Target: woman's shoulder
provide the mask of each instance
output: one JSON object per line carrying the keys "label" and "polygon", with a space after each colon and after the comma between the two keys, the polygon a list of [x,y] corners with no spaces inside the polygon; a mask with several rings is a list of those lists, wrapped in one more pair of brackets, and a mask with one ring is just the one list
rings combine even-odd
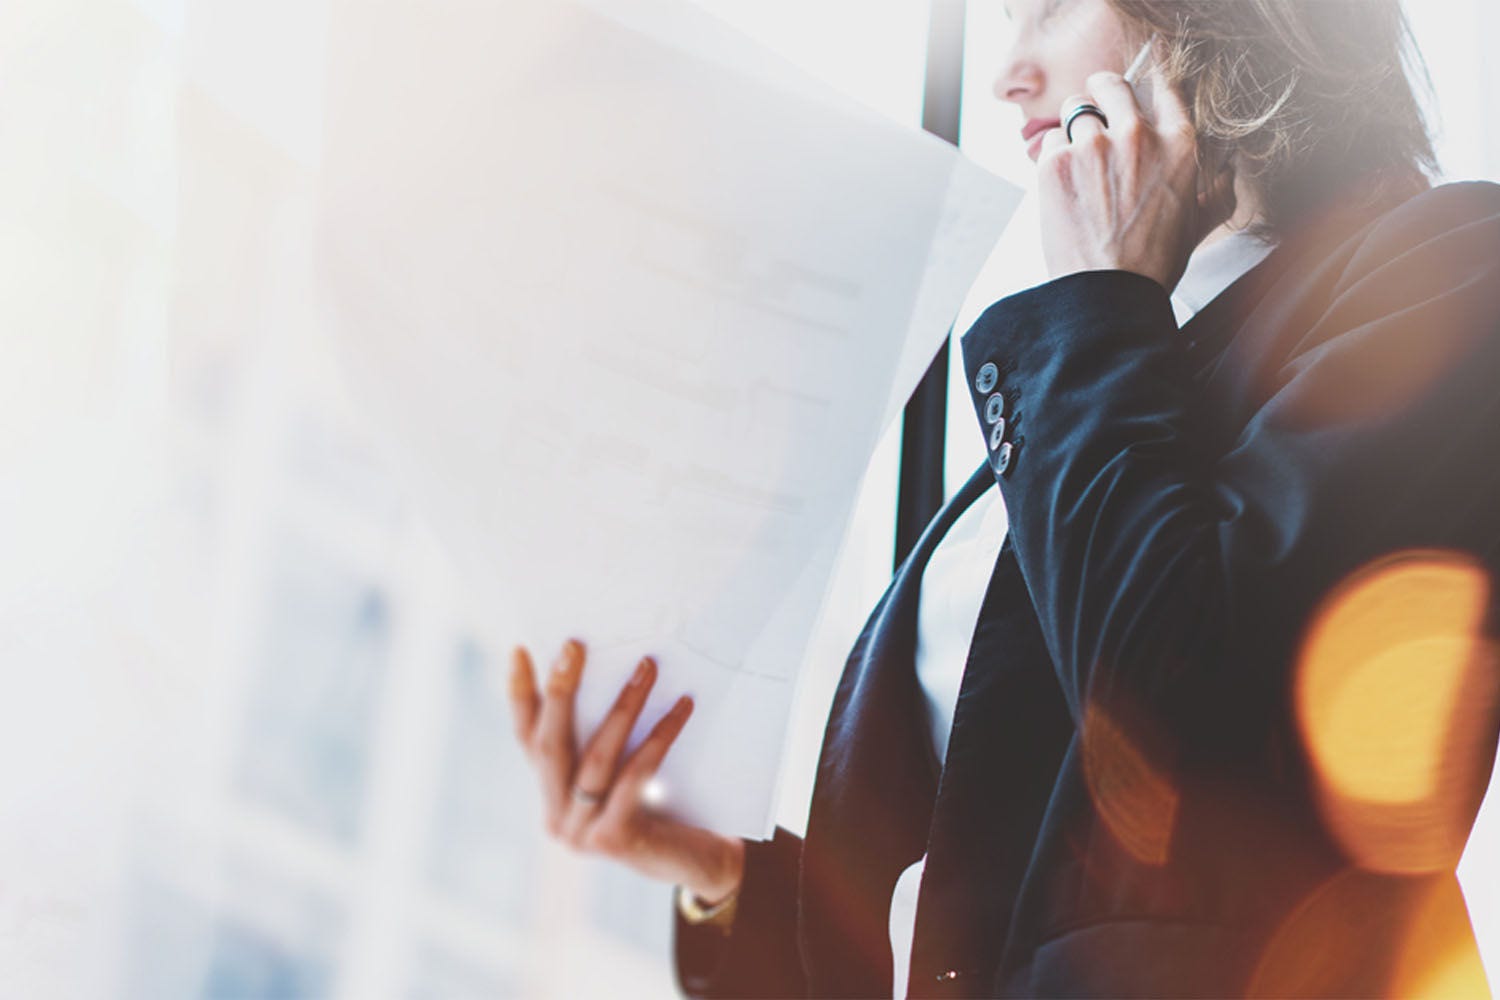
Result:
{"label": "woman's shoulder", "polygon": [[1309,259],[1315,272],[1331,268],[1335,281],[1331,290],[1336,297],[1356,285],[1384,284],[1404,285],[1403,275],[1412,276],[1422,287],[1469,283],[1476,274],[1493,274],[1500,278],[1500,184],[1480,180],[1451,182],[1424,188],[1363,216],[1361,223],[1345,229],[1331,242],[1313,243]]}
{"label": "woman's shoulder", "polygon": [[1432,186],[1408,199],[1400,208],[1416,212],[1443,214],[1459,211],[1481,211],[1491,215],[1500,211],[1500,184],[1489,180],[1477,179],[1473,180],[1452,181]]}
{"label": "woman's shoulder", "polygon": [[1429,187],[1409,197],[1377,216],[1365,230],[1363,243],[1417,246],[1450,233],[1466,230],[1475,236],[1500,233],[1500,184],[1485,180],[1449,182]]}

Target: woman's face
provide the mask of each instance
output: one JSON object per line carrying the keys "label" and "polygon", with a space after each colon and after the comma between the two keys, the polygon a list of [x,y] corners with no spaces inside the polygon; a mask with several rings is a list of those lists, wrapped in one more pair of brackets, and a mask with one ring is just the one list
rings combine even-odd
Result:
{"label": "woman's face", "polygon": [[994,84],[995,96],[1018,105],[1023,115],[1021,137],[1033,162],[1038,158],[1044,131],[1060,125],[1058,114],[1063,99],[1085,93],[1085,80],[1096,71],[1124,72],[1133,54],[1123,21],[1107,0],[1003,0],[1013,31],[1012,41]]}

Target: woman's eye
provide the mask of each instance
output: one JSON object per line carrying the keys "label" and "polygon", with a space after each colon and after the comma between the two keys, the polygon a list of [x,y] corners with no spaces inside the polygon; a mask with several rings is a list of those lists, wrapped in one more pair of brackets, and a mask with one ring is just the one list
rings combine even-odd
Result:
{"label": "woman's eye", "polygon": [[1047,0],[1044,4],[1038,19],[1043,22],[1049,20],[1057,14],[1070,0]]}

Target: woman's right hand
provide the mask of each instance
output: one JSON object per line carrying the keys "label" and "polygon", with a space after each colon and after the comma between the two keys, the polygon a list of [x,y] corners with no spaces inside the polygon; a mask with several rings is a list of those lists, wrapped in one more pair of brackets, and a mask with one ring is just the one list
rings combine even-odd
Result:
{"label": "woman's right hand", "polygon": [[552,665],[543,691],[539,692],[530,652],[519,645],[512,654],[511,699],[517,738],[539,775],[548,834],[579,851],[610,857],[649,877],[684,886],[706,902],[716,903],[738,890],[744,871],[744,842],[676,821],[650,808],[642,795],[692,711],[692,699],[683,695],[627,758],[622,753],[656,678],[656,665],[650,657],[643,659],[602,722],[578,754],[574,748],[574,702],[585,658],[584,646],[569,639]]}

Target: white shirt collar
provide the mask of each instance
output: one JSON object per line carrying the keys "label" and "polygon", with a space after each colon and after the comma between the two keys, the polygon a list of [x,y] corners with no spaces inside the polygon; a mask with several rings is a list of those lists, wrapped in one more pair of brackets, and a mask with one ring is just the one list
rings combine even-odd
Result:
{"label": "white shirt collar", "polygon": [[1180,281],[1170,298],[1179,326],[1185,325],[1190,318],[1215,298],[1231,284],[1266,257],[1274,248],[1274,244],[1266,243],[1244,231],[1238,231],[1194,252]]}

